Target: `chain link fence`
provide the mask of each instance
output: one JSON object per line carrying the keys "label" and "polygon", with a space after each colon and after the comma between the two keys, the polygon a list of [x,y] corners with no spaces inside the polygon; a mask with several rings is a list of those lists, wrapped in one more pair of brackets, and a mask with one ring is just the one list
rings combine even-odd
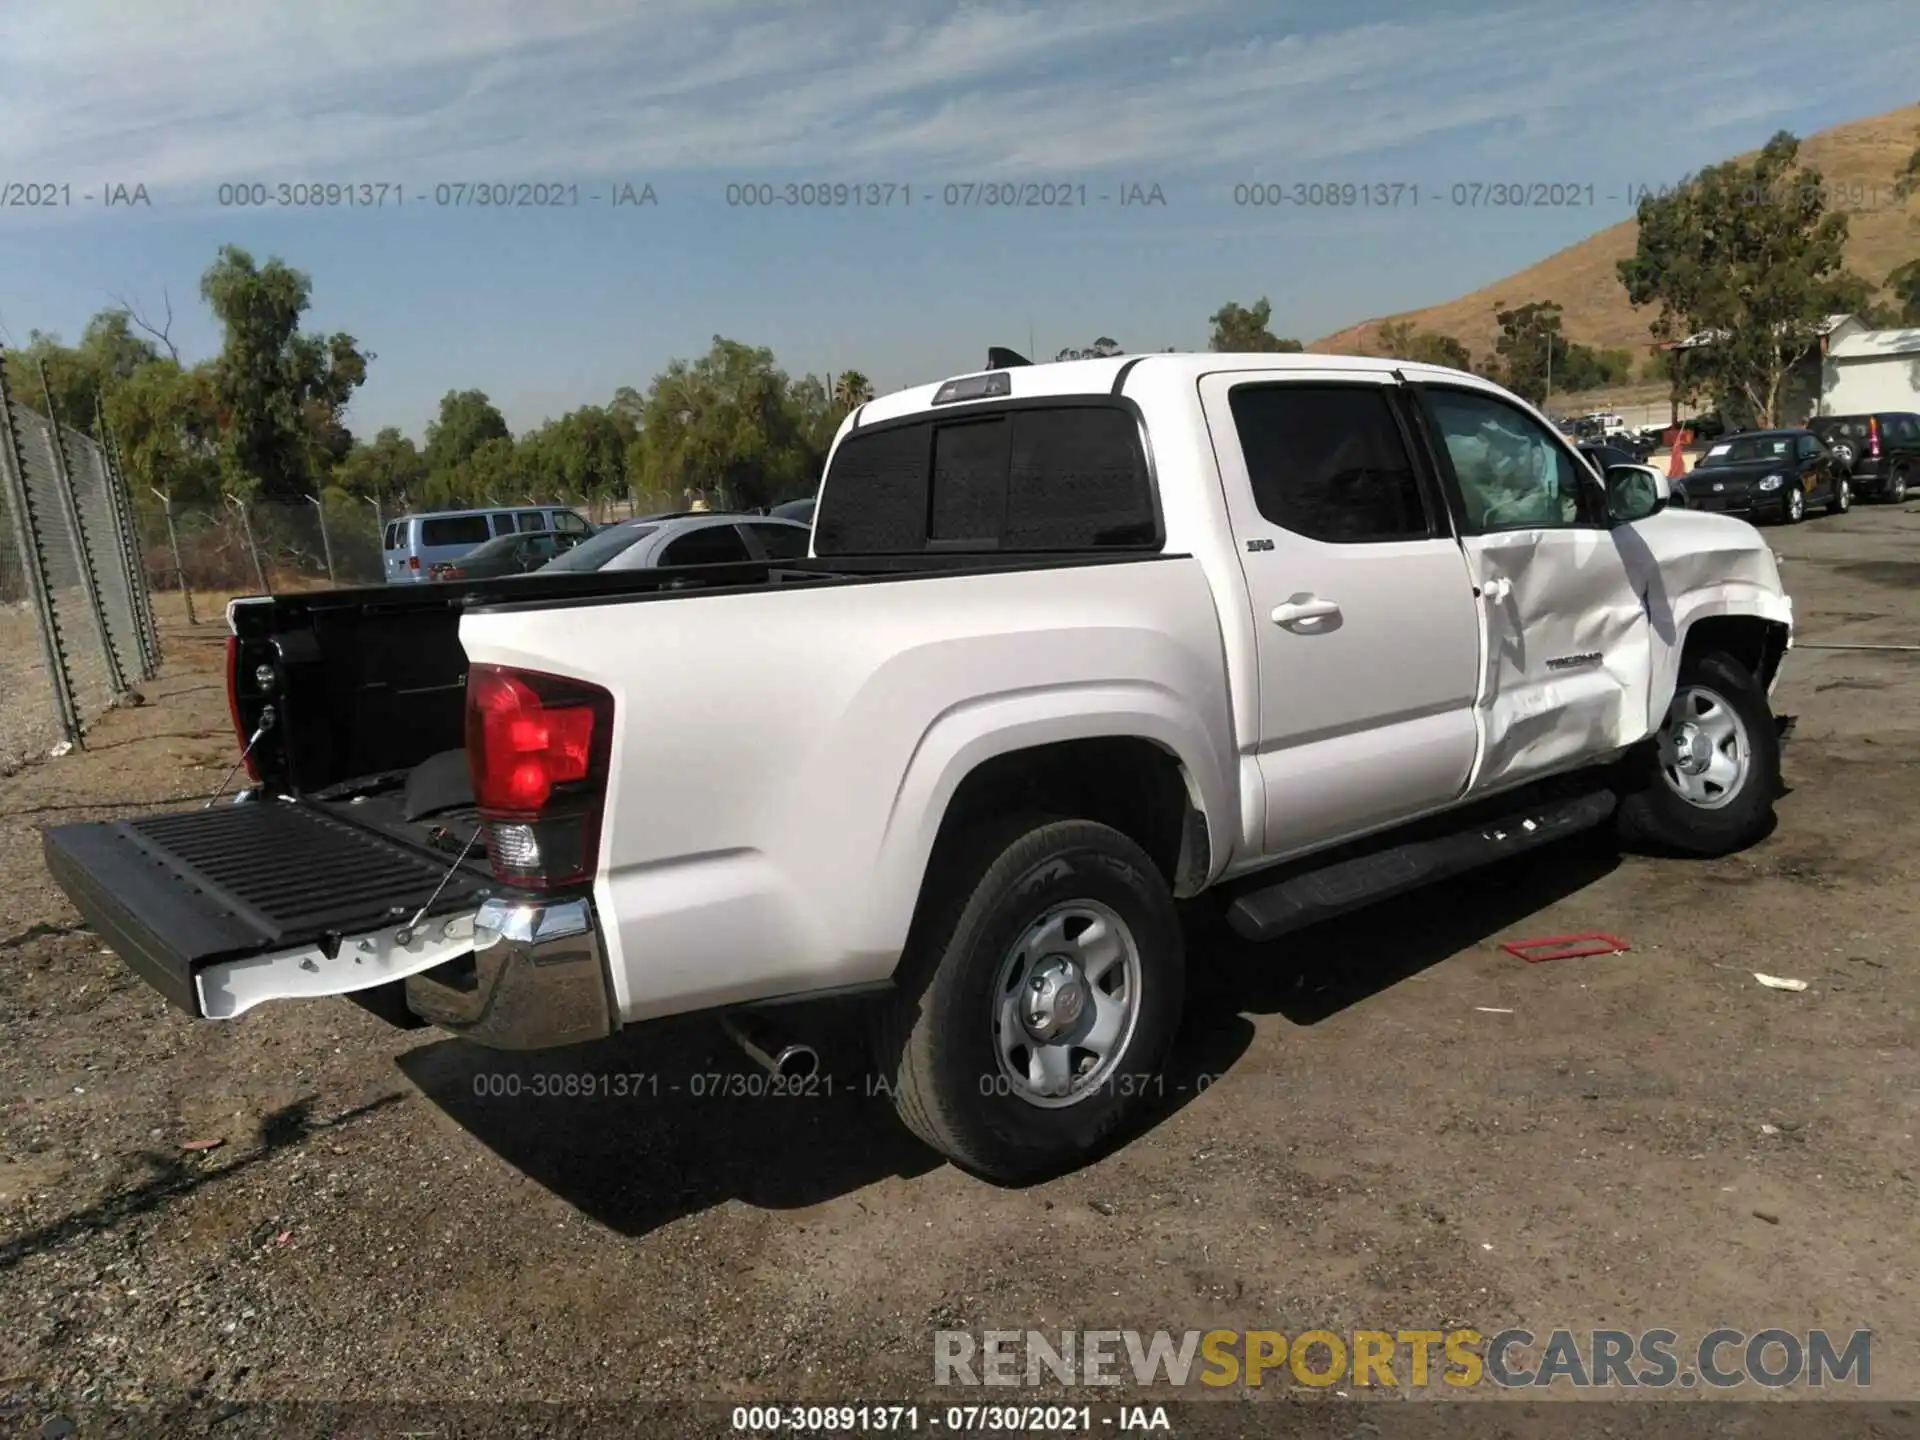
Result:
{"label": "chain link fence", "polygon": [[[157,672],[162,655],[153,594],[178,597],[164,608],[190,625],[219,624],[219,607],[228,596],[382,584],[384,579],[383,532],[386,524],[420,507],[399,496],[383,504],[335,492],[293,501],[225,497],[180,504],[162,490],[131,491],[110,433],[97,416],[91,436],[50,420],[45,378],[0,351],[0,774],[36,757],[84,747],[91,723]],[[667,498],[629,493],[622,495],[509,497],[502,509],[565,504],[597,525],[672,506]]]}
{"label": "chain link fence", "polygon": [[45,378],[13,373],[0,351],[0,770],[65,745],[83,746],[89,724],[157,671],[161,649],[137,542],[134,512],[111,445],[45,418],[22,402]]}
{"label": "chain link fence", "polygon": [[292,590],[377,584],[382,581],[381,530],[386,517],[366,501],[250,501],[230,497],[217,504],[180,504],[161,492],[153,492],[138,512],[138,535],[144,567],[155,590],[182,591],[189,615],[193,616],[193,592],[283,593]]}

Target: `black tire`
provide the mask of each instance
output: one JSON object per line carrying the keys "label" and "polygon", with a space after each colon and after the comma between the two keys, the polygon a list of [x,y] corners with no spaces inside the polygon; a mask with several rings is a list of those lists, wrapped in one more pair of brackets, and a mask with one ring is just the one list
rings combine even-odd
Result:
{"label": "black tire", "polygon": [[[937,851],[901,964],[895,994],[875,1017],[875,1059],[905,1126],[965,1169],[1006,1184],[1030,1181],[1071,1169],[1101,1149],[1152,1091],[1181,1018],[1185,985],[1183,937],[1167,881],[1142,849],[1124,834],[1094,822],[1033,815],[978,829]],[[1009,1091],[1001,1066],[992,995],[1002,965],[1029,926],[1057,905],[1092,900],[1116,913],[1134,939],[1141,983],[1133,1025],[1107,1078],[1068,1106],[1047,1109]]]}
{"label": "black tire", "polygon": [[1908,476],[1906,465],[1902,464],[1892,468],[1883,484],[1881,495],[1883,502],[1891,504],[1903,504],[1907,496]]}
{"label": "black tire", "polygon": [[1703,858],[1717,857],[1743,850],[1769,833],[1781,779],[1778,728],[1758,680],[1733,657],[1715,651],[1688,658],[1681,667],[1675,694],[1690,688],[1704,689],[1731,709],[1748,739],[1749,759],[1745,775],[1730,798],[1714,808],[1704,808],[1685,799],[1665,776],[1666,730],[1645,761],[1633,787],[1621,797],[1617,814],[1620,838],[1631,848]]}
{"label": "black tire", "polygon": [[1781,499],[1781,523],[1788,525],[1797,525],[1804,519],[1806,504],[1804,490],[1795,479]]}
{"label": "black tire", "polygon": [[1850,511],[1852,499],[1850,481],[1845,475],[1833,477],[1832,486],[1832,494],[1828,503],[1827,512],[1829,516],[1842,515]]}

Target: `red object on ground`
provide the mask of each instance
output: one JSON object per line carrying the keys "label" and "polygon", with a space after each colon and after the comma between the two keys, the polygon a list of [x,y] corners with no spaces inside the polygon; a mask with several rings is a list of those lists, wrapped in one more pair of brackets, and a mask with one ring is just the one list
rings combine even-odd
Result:
{"label": "red object on ground", "polygon": [[[1578,934],[1505,942],[1499,948],[1529,963],[1539,963],[1552,960],[1626,952],[1631,948],[1625,940],[1603,932],[1583,932]],[[1547,953],[1529,953],[1542,950]]]}

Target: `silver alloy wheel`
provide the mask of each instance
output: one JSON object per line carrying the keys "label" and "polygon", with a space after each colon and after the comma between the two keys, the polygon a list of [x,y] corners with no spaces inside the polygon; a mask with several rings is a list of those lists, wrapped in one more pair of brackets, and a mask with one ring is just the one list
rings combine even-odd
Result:
{"label": "silver alloy wheel", "polygon": [[1742,792],[1752,768],[1752,748],[1744,722],[1722,695],[1703,685],[1686,685],[1677,691],[1659,736],[1661,774],[1669,787],[1690,805],[1707,810],[1722,808]]}
{"label": "silver alloy wheel", "polygon": [[1786,514],[1789,523],[1796,523],[1804,517],[1805,501],[1804,492],[1796,482],[1788,494],[1786,502]]}
{"label": "silver alloy wheel", "polygon": [[1894,503],[1902,503],[1906,497],[1907,481],[1907,475],[1904,467],[1892,470],[1888,484],[1887,498]]}
{"label": "silver alloy wheel", "polygon": [[1850,483],[1846,477],[1842,476],[1837,481],[1837,504],[1839,513],[1846,513],[1850,510],[1851,502],[1851,490]]}
{"label": "silver alloy wheel", "polygon": [[992,1024],[1002,1080],[1009,1092],[1040,1108],[1067,1108],[1097,1091],[1111,1076],[1128,1048],[1140,1013],[1142,969],[1138,947],[1129,927],[1113,909],[1095,900],[1077,900],[1049,909],[1022,933],[999,968],[992,997]]}

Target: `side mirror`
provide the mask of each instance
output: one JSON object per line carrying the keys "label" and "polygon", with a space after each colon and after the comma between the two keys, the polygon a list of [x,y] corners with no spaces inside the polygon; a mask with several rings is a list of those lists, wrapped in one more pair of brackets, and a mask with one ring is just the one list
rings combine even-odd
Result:
{"label": "side mirror", "polygon": [[1614,465],[1605,470],[1605,478],[1609,515],[1618,522],[1629,523],[1649,518],[1667,507],[1675,497],[1669,478],[1652,467],[1632,465]]}

